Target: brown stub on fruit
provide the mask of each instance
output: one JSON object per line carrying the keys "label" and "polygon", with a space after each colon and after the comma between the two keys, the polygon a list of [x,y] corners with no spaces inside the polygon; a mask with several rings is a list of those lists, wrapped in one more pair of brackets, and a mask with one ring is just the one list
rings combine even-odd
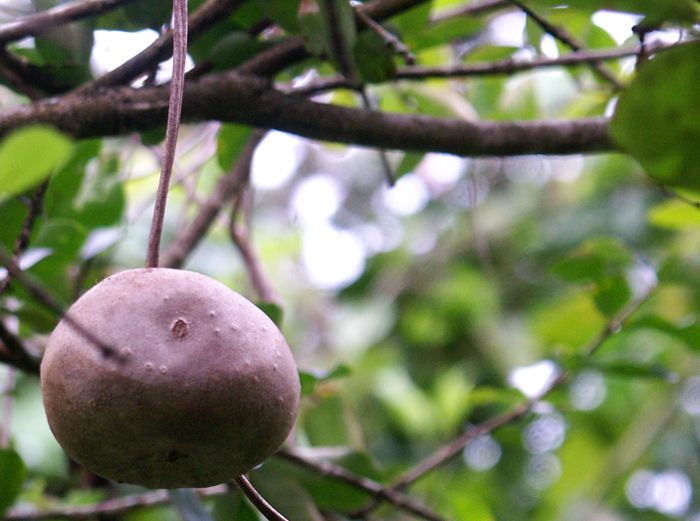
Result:
{"label": "brown stub on fruit", "polygon": [[118,362],[104,356],[96,346],[63,320],[51,335],[41,369],[42,392],[49,425],[60,444],[71,457],[95,473],[113,480],[158,488],[203,487],[228,481],[264,461],[284,442],[295,421],[299,402],[300,385],[296,366],[284,337],[266,315],[251,303],[215,280],[192,272],[157,268],[124,271],[108,278],[87,292],[68,311],[73,319],[120,352],[129,353]]}
{"label": "brown stub on fruit", "polygon": [[179,317],[173,324],[171,328],[171,332],[173,336],[178,339],[182,339],[187,335],[189,331],[189,327],[187,321]]}

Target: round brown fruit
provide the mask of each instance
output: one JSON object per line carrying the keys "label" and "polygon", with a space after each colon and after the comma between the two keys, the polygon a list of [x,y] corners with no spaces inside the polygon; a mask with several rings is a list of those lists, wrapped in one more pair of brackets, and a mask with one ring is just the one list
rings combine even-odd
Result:
{"label": "round brown fruit", "polygon": [[[129,270],[110,276],[84,294],[67,312],[72,319],[96,338],[89,338],[63,319],[51,335],[41,367],[41,384],[47,418],[54,435],[70,457],[102,477],[154,488],[200,487],[218,484],[244,473],[270,456],[286,439],[296,419],[301,390],[296,365],[282,334],[266,315],[246,299],[215,280],[193,272],[161,268]],[[105,356],[103,347],[113,348],[113,356]]]}

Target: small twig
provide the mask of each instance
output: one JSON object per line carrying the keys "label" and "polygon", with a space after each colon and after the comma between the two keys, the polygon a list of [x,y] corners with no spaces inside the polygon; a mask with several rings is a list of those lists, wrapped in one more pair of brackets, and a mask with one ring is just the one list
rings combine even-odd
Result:
{"label": "small twig", "polygon": [[26,372],[38,374],[39,372],[40,361],[29,352],[20,339],[7,328],[0,318],[0,361],[8,365],[13,366]]}
{"label": "small twig", "polygon": [[356,16],[366,27],[377,35],[397,54],[403,57],[405,63],[412,65],[416,63],[416,57],[408,47],[395,35],[386,29],[379,23],[375,21],[362,10],[360,9],[355,9]]}
{"label": "small twig", "polygon": [[700,209],[700,200],[697,200],[680,193],[675,192],[667,186],[660,184],[656,185],[664,195],[674,198],[697,209]]}
{"label": "small twig", "polygon": [[471,208],[470,217],[470,221],[475,249],[477,256],[485,274],[491,277],[496,277],[496,271],[493,264],[493,258],[487,237],[480,225],[478,203],[478,183],[475,174],[471,174],[467,180],[470,185],[468,193],[469,195],[469,203]]}
{"label": "small twig", "polygon": [[272,507],[259,492],[255,489],[246,476],[242,475],[232,480],[235,484],[263,516],[270,521],[289,521],[285,517]]}
{"label": "small twig", "polygon": [[[568,32],[565,28],[556,26],[530,8],[519,0],[510,0],[511,3],[520,9],[536,23],[547,33],[563,43],[575,51],[580,51],[584,50],[584,45],[573,35]],[[591,64],[598,74],[613,85],[618,91],[624,87],[610,69],[602,63],[594,60]]]}
{"label": "small twig", "polygon": [[[242,74],[251,74],[263,76],[271,76],[288,66],[304,59],[309,56],[305,48],[304,40],[299,36],[285,41],[267,50],[260,53],[237,68],[238,72]],[[428,0],[374,0],[357,7],[374,20],[382,20],[426,2]]]}
{"label": "small twig", "polygon": [[[377,151],[386,182],[391,187],[395,185],[396,177],[388,159],[387,154],[385,149],[377,149]],[[364,108],[368,111],[373,109],[371,101],[364,86],[362,86],[358,89],[362,100]]]}
{"label": "small twig", "polygon": [[452,9],[444,11],[431,20],[431,23],[439,23],[454,18],[466,16],[477,16],[497,10],[507,8],[512,4],[507,0],[484,0],[481,2],[473,2],[466,5],[456,7]]}
{"label": "small twig", "polygon": [[[389,490],[401,491],[431,471],[445,464],[461,453],[469,442],[478,437],[486,435],[501,427],[511,424],[525,416],[533,406],[567,381],[570,375],[568,371],[562,370],[539,395],[523,402],[506,412],[470,428],[456,438],[441,447],[397,478],[392,484]],[[632,301],[621,311],[607,322],[589,344],[582,349],[582,357],[587,358],[593,356],[605,342],[609,338],[621,329],[624,323],[648,298],[652,293],[654,288],[650,288],[644,295]],[[378,504],[376,500],[352,513],[353,516],[360,517],[372,511]]]}
{"label": "small twig", "polygon": [[173,67],[165,142],[165,151],[161,174],[159,180],[148,244],[146,267],[158,267],[159,251],[168,192],[174,159],[181,114],[184,89],[185,66],[187,51],[187,0],[173,0]]}
{"label": "small twig", "polygon": [[13,367],[7,367],[6,372],[6,379],[4,387],[0,393],[0,397],[4,398],[4,406],[2,416],[2,425],[0,428],[0,448],[5,448],[9,447],[11,428],[11,424],[13,400],[12,392],[13,392],[15,384],[15,373]]}
{"label": "small twig", "polygon": [[[348,81],[352,89],[359,93],[364,107],[367,111],[373,109],[359,73],[355,59],[345,37],[340,30],[341,22],[340,18],[341,14],[338,10],[338,3],[334,0],[325,0],[326,4],[325,11],[328,18],[327,22],[329,29],[333,54],[338,64],[341,75]],[[395,182],[395,177],[388,161],[384,150],[378,149],[381,165],[387,182],[391,187]],[[375,22],[365,13],[358,8],[353,11],[357,17],[366,19],[373,23]],[[375,24],[383,30],[379,24]]]}
{"label": "small twig", "polygon": [[66,86],[61,84],[59,79],[46,72],[42,67],[31,62],[25,58],[20,57],[15,54],[10,52],[4,47],[0,46],[0,61],[2,68],[2,72],[10,84],[11,84],[20,92],[32,100],[37,100],[44,97],[44,93],[53,94],[61,94],[67,90]]}
{"label": "small twig", "polygon": [[251,137],[241,153],[235,166],[229,173],[221,177],[207,199],[201,206],[197,215],[176,237],[163,254],[161,264],[165,267],[178,268],[182,265],[187,257],[194,249],[218,216],[223,206],[237,194],[241,191],[247,182],[254,152],[257,146],[265,135],[265,131],[256,130]]}
{"label": "small twig", "polygon": [[32,100],[40,99],[42,95],[31,82],[27,81],[26,74],[17,67],[17,63],[6,49],[0,49],[0,74],[11,87],[16,91],[26,96]]}
{"label": "small twig", "polygon": [[[173,31],[167,31],[153,42],[150,46],[120,66],[91,82],[80,87],[76,92],[82,92],[108,86],[125,85],[147,72],[160,62],[166,60],[171,56],[173,49]],[[223,19],[243,4],[246,0],[207,0],[190,16],[187,24],[189,37],[192,38],[200,34],[211,25]]]}
{"label": "small twig", "polygon": [[12,277],[24,287],[38,302],[61,318],[71,327],[101,351],[102,355],[106,358],[112,358],[119,359],[120,356],[113,347],[101,341],[94,333],[72,318],[70,314],[66,313],[63,306],[37,282],[30,277],[20,269],[14,261],[10,253],[0,244],[0,262]]}
{"label": "small twig", "polygon": [[126,4],[135,0],[79,0],[62,4],[46,10],[22,17],[17,20],[0,25],[0,45],[29,36],[35,36],[60,25],[83,18],[103,13]]}
{"label": "small twig", "polygon": [[[509,58],[490,62],[431,67],[412,66],[398,68],[393,80],[422,80],[432,78],[454,78],[478,76],[507,75],[540,68],[574,66],[604,60],[613,60],[635,56],[638,52],[638,47],[617,48],[593,51],[589,50],[573,52],[554,58],[540,56],[532,59],[523,59]],[[295,88],[288,85],[277,85],[282,92],[303,96],[310,96],[333,89],[353,87],[344,77],[337,75],[323,78],[299,88]],[[649,52],[660,52],[678,44],[671,45],[659,45]]]}
{"label": "small twig", "polygon": [[[21,255],[27,248],[29,244],[30,235],[37,217],[41,214],[44,196],[49,183],[50,182],[46,181],[39,186],[31,197],[29,203],[29,209],[21,230],[19,235],[16,240],[12,254],[14,262],[18,263]],[[4,292],[12,280],[9,272],[4,278],[0,280],[0,295]]]}
{"label": "small twig", "polygon": [[[242,192],[234,205],[231,213],[229,230],[231,239],[239,251],[245,265],[251,284],[261,301],[270,303],[281,304],[281,299],[264,273],[260,259],[257,253],[251,244],[249,214],[244,207],[242,212],[241,207],[246,205],[246,194]],[[242,217],[242,224],[236,224],[238,214]]]}
{"label": "small twig", "polygon": [[[137,508],[149,507],[167,504],[171,501],[165,489],[141,494],[136,494],[108,500],[92,505],[68,505],[46,509],[29,511],[25,508],[17,507],[10,509],[5,515],[5,521],[39,521],[59,518],[66,519],[76,519],[93,518],[97,516],[118,516]],[[207,497],[228,493],[228,487],[224,485],[198,490],[198,496]]]}
{"label": "small twig", "polygon": [[342,467],[329,462],[312,459],[301,454],[298,450],[290,449],[280,449],[276,454],[276,456],[306,468],[320,475],[340,481],[375,497],[377,501],[385,501],[397,508],[409,512],[422,519],[433,521],[444,521],[441,516],[433,512],[419,502],[394,489],[390,489],[369,478],[355,474]]}

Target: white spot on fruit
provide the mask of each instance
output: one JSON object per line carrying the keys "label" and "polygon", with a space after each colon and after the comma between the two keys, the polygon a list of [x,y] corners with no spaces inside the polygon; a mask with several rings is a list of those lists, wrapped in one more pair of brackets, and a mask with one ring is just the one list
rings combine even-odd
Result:
{"label": "white spot on fruit", "polygon": [[120,352],[122,356],[126,357],[130,355],[132,352],[132,350],[130,348],[126,347],[127,348],[122,348]]}
{"label": "white spot on fruit", "polygon": [[213,310],[212,310],[209,312],[209,316],[212,318],[216,317],[216,312]]}
{"label": "white spot on fruit", "polygon": [[215,334],[218,335],[219,335],[221,331],[220,328],[215,328],[214,331]]}
{"label": "white spot on fruit", "polygon": [[161,374],[166,374],[168,369],[167,370],[167,366],[163,365],[159,368]]}
{"label": "white spot on fruit", "polygon": [[147,362],[144,364],[144,368],[148,371],[152,371],[153,369],[153,364],[151,362]]}

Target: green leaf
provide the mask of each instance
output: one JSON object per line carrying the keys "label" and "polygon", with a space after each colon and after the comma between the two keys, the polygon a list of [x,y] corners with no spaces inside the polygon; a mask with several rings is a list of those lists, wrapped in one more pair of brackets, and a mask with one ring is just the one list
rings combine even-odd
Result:
{"label": "green leaf", "polygon": [[32,125],[17,130],[8,135],[0,144],[0,198],[4,195],[13,195],[21,193],[41,182],[62,166],[69,159],[72,149],[72,142],[68,136],[50,127],[42,125]]}
{"label": "green leaf", "polygon": [[592,13],[601,9],[620,11],[646,15],[650,21],[657,23],[665,21],[692,22],[696,15],[693,0],[571,0],[564,2],[557,0],[532,0],[533,4],[549,7],[560,7],[563,2],[573,8],[580,9]]}
{"label": "green leaf", "polygon": [[279,305],[273,302],[259,302],[255,305],[260,309],[279,327],[282,323],[283,319],[283,308]]}
{"label": "green leaf", "polygon": [[594,294],[594,301],[598,309],[604,314],[608,316],[613,316],[623,308],[629,301],[632,295],[632,292],[626,277],[622,274],[610,277],[608,277],[598,282],[596,290]]}
{"label": "green leaf", "polygon": [[645,330],[653,330],[662,332],[682,342],[688,347],[696,351],[700,349],[700,323],[695,321],[683,324],[675,324],[658,316],[648,315],[632,321],[625,324],[625,331]]}
{"label": "green leaf", "polygon": [[651,379],[669,381],[673,381],[677,378],[676,374],[661,365],[653,363],[621,362],[603,362],[591,360],[584,362],[583,366],[597,369],[609,376],[640,379]]}
{"label": "green leaf", "polygon": [[20,201],[19,198],[12,198],[2,201],[0,196],[0,223],[3,223],[0,227],[0,244],[11,250],[21,230],[28,211],[27,205]]}
{"label": "green leaf", "polygon": [[23,481],[26,475],[26,468],[20,456],[15,450],[8,448],[0,448],[0,515],[1,517],[15,501],[22,488]]}
{"label": "green leaf", "polygon": [[326,26],[320,12],[304,13],[299,20],[300,30],[305,47],[310,54],[317,56],[323,56],[327,51],[327,47]]}
{"label": "green leaf", "polygon": [[237,158],[240,154],[248,140],[252,131],[251,127],[235,124],[223,124],[219,131],[217,139],[217,156],[218,162],[222,169],[226,172],[230,171],[233,167]]}
{"label": "green leaf", "polygon": [[373,83],[379,83],[387,81],[395,76],[396,70],[396,66],[393,59],[393,51],[388,47],[383,39],[373,32],[366,31],[358,35],[356,43],[353,49],[353,54],[361,77],[364,82]]}
{"label": "green leaf", "polygon": [[466,39],[472,37],[481,31],[484,27],[482,22],[476,18],[455,17],[446,19],[443,22],[426,24],[420,31],[412,31],[404,35],[404,43],[414,52],[416,52],[440,45],[445,45],[450,43],[455,40]]}
{"label": "green leaf", "polygon": [[414,170],[423,159],[425,155],[422,153],[414,152],[405,152],[395,172],[397,178],[414,171]]}
{"label": "green leaf", "polygon": [[[299,480],[312,497],[320,509],[332,511],[350,511],[360,508],[369,499],[368,494],[354,487],[315,473],[304,472],[299,474]],[[322,458],[315,458],[313,449],[307,449],[304,456],[312,460],[329,461],[353,473],[378,481],[382,481],[383,477],[369,454],[362,452],[343,452],[337,456],[326,456]]]}
{"label": "green leaf", "polygon": [[[347,0],[321,0],[319,4],[319,11],[304,14],[299,20],[301,30],[307,49],[310,53],[325,59],[332,59],[339,71],[352,76],[357,72],[352,51],[355,45],[357,36],[353,8]],[[335,25],[330,25],[331,15],[335,21]],[[333,8],[333,12],[328,10]]]}
{"label": "green leaf", "polygon": [[632,83],[621,95],[611,125],[612,136],[619,146],[631,154],[656,181],[673,186],[700,189],[700,149],[697,145],[700,140],[700,91],[697,87],[700,83],[700,44],[681,46],[662,53],[644,65]]}
{"label": "green leaf", "polygon": [[684,201],[676,200],[667,200],[653,207],[649,212],[648,216],[650,224],[660,228],[676,230],[683,230],[696,229],[700,228],[700,210]]}
{"label": "green leaf", "polygon": [[265,14],[278,25],[287,31],[293,33],[299,31],[299,26],[298,15],[300,0],[266,0],[264,3]]}
{"label": "green leaf", "polygon": [[617,276],[631,266],[633,258],[626,246],[616,239],[608,237],[600,237],[586,242],[565,258],[554,264],[551,268],[552,273],[566,281],[575,283],[598,282],[609,276]]}
{"label": "green leaf", "polygon": [[256,55],[256,54],[270,45],[263,42],[261,42],[251,37],[248,33],[241,31],[234,31],[220,38],[212,45],[209,57],[213,65],[214,71],[231,69],[237,66]]}
{"label": "green leaf", "polygon": [[172,0],[150,0],[146,1],[129,2],[123,9],[127,18],[135,27],[143,28],[145,26],[158,31],[162,25],[168,21],[172,12]]}
{"label": "green leaf", "polygon": [[346,364],[340,364],[333,369],[328,371],[299,371],[299,375],[301,383],[302,393],[303,396],[307,396],[312,395],[319,383],[325,382],[329,380],[346,377],[350,375],[352,371]]}
{"label": "green leaf", "polygon": [[323,518],[310,496],[297,480],[291,477],[281,462],[272,459],[249,473],[250,480],[263,497],[278,511],[288,519],[296,521],[317,521]]}

